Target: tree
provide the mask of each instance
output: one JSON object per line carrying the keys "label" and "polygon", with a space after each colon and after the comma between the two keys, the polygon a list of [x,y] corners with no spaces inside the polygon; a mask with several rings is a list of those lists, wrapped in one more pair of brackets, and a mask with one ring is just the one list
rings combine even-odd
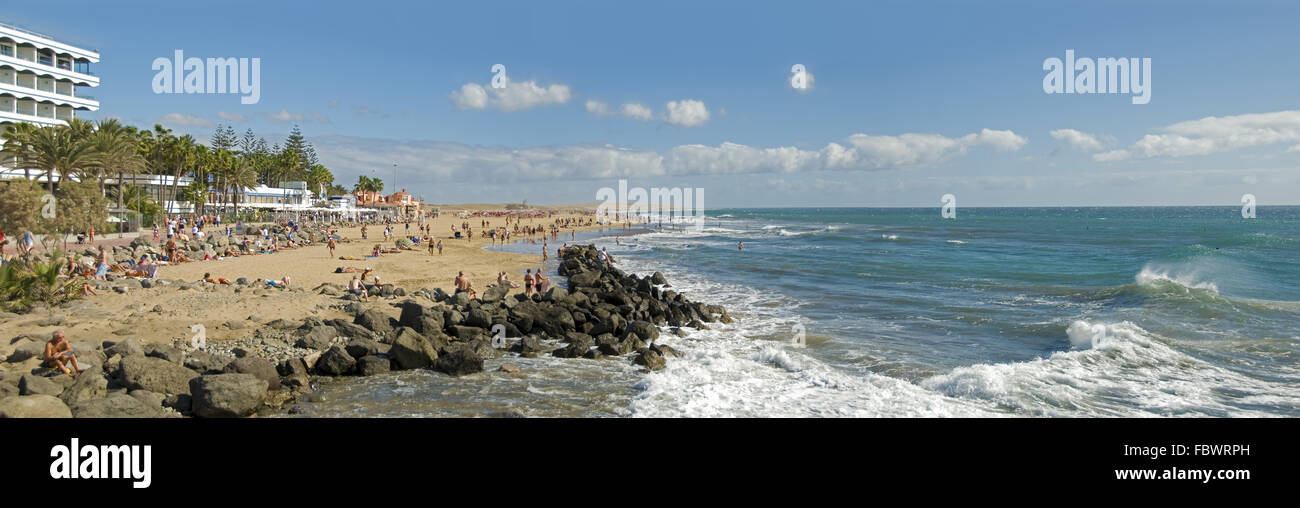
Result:
{"label": "tree", "polygon": [[381,192],[383,189],[383,184],[382,180],[362,175],[358,177],[358,182],[354,187],[354,191],[364,191]]}
{"label": "tree", "polygon": [[103,230],[106,223],[108,200],[98,192],[97,186],[92,182],[78,182],[67,180],[62,182],[56,195],[57,202],[56,213],[53,218],[42,218],[48,232],[44,240],[47,250],[61,237],[65,244],[67,236],[93,228]]}
{"label": "tree", "polygon": [[69,125],[44,127],[33,130],[30,136],[32,166],[45,172],[48,180],[49,192],[54,192],[54,178],[59,177],[61,181],[70,175],[81,173],[97,163],[94,148],[89,138],[90,128],[86,121],[74,118],[69,121]]}
{"label": "tree", "polygon": [[36,227],[42,202],[41,197],[46,193],[32,180],[8,180],[0,183],[0,230],[8,231],[10,236],[16,238],[19,231],[32,230]]}
{"label": "tree", "polygon": [[12,158],[13,166],[22,168],[26,179],[31,180],[30,170],[33,166],[34,154],[31,143],[31,139],[34,130],[38,128],[34,124],[26,123],[9,124],[0,140],[3,140],[3,150],[0,151],[7,158]]}
{"label": "tree", "polygon": [[[103,182],[106,175],[116,173],[119,189],[123,184],[123,173],[129,171],[134,175],[146,167],[146,160],[138,152],[139,141],[134,128],[121,125],[116,119],[107,119],[99,122],[92,140],[97,157],[94,167],[94,176],[98,181],[101,195],[107,195]],[[123,204],[120,199],[117,203],[117,208],[122,208]],[[122,192],[117,192],[119,199]]]}
{"label": "tree", "polygon": [[315,163],[307,174],[306,180],[308,188],[314,192],[320,192],[321,188],[332,184],[334,180],[332,173],[322,165]]}

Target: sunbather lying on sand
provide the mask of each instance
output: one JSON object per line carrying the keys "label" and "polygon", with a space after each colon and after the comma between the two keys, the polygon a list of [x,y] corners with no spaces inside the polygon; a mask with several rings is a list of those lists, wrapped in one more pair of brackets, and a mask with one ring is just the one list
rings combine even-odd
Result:
{"label": "sunbather lying on sand", "polygon": [[212,284],[216,284],[229,285],[230,281],[224,278],[213,278],[210,273],[205,273],[201,282],[204,282]]}

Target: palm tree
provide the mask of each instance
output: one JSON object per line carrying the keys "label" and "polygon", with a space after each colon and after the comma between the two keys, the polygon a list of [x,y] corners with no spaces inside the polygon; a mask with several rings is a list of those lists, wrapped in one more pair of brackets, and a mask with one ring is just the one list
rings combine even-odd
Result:
{"label": "palm tree", "polygon": [[245,189],[258,186],[257,171],[243,159],[239,159],[236,164],[231,167],[229,172],[226,176],[226,184],[231,188],[235,189],[235,208],[237,214],[238,212],[238,204],[242,202]]}
{"label": "palm tree", "polygon": [[49,192],[54,193],[54,176],[63,177],[80,173],[97,163],[94,147],[89,138],[88,122],[76,118],[69,120],[68,126],[55,126],[40,128],[33,131],[30,137],[33,166],[46,172],[49,185]]}
{"label": "palm tree", "polygon": [[[136,136],[134,128],[122,126],[116,119],[100,120],[93,138],[94,146],[98,156],[96,176],[99,177],[99,184],[101,195],[107,195],[105,191],[103,177],[116,172],[119,189],[123,183],[123,172],[128,169],[133,174],[144,168],[146,164],[144,159],[137,151],[139,143]],[[122,208],[121,193],[119,191],[117,208]]]}
{"label": "palm tree", "polygon": [[7,129],[0,138],[3,142],[3,148],[0,152],[7,156],[14,157],[14,167],[21,166],[24,172],[24,177],[29,180],[31,179],[30,171],[33,157],[31,143],[32,132],[39,128],[30,123],[9,124]]}

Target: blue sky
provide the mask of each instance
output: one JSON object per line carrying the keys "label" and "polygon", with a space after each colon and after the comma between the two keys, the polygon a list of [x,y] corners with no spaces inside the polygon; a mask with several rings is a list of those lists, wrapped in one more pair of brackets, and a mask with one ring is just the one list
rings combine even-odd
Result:
{"label": "blue sky", "polygon": [[[939,206],[940,195],[954,193],[960,206],[1236,204],[1243,193],[1256,194],[1260,204],[1300,204],[1300,34],[1300,5],[1282,2],[497,2],[454,4],[422,2],[226,2],[215,4],[73,1],[58,8],[28,2],[6,7],[3,20],[101,51],[102,62],[92,67],[104,84],[91,92],[103,105],[91,118],[112,116],[142,127],[159,123],[206,141],[218,122],[279,139],[296,123],[317,146],[323,162],[347,185],[373,171],[391,187],[392,163],[398,162],[398,185],[435,202],[593,202],[597,190],[627,177],[636,186],[705,188],[707,206]],[[236,95],[154,94],[151,62],[180,48],[191,57],[261,58],[260,103],[243,106]],[[1135,106],[1125,94],[1062,95],[1043,92],[1043,59],[1064,57],[1068,48],[1081,57],[1151,57],[1151,102]],[[814,77],[811,90],[794,91],[788,82],[793,64],[803,64]],[[491,66],[500,63],[508,70],[507,94],[493,96]],[[475,85],[489,94],[487,102],[470,100]]]}

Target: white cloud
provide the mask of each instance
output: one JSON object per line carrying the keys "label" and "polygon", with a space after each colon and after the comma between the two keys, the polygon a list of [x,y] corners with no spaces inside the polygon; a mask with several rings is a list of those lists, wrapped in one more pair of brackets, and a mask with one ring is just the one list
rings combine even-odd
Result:
{"label": "white cloud", "polygon": [[543,87],[532,81],[518,82],[506,81],[504,88],[492,88],[474,83],[466,83],[460,90],[452,92],[449,97],[453,104],[461,110],[478,110],[490,108],[508,112],[544,106],[567,103],[572,97],[570,89],[567,85],[554,84]]}
{"label": "white cloud", "polygon": [[587,112],[601,116],[608,115],[609,113],[608,105],[602,101],[594,100],[587,100],[585,106]]}
{"label": "white cloud", "polygon": [[[1148,134],[1137,141],[1128,150],[1118,150],[1094,156],[1096,160],[1119,160],[1127,158],[1187,157],[1208,155],[1216,153],[1266,145],[1300,142],[1300,111],[1289,110],[1276,112],[1205,118],[1177,123],[1161,129],[1162,134]],[[1297,151],[1298,147],[1294,146],[1286,151]]]}
{"label": "white cloud", "polygon": [[648,107],[644,105],[636,103],[626,103],[622,105],[620,113],[624,116],[642,121],[649,121],[653,119],[653,111]]}
{"label": "white cloud", "polygon": [[272,122],[279,123],[298,122],[302,122],[304,117],[300,114],[292,113],[283,108],[279,113],[264,113],[266,119]]}
{"label": "white cloud", "polygon": [[680,101],[670,101],[666,105],[665,121],[670,124],[688,127],[692,127],[701,125],[708,121],[710,115],[708,109],[702,101],[689,99]]}
{"label": "white cloud", "polygon": [[219,111],[217,114],[218,117],[226,121],[231,122],[245,122],[248,120],[246,116],[242,114],[236,113],[230,113],[223,111]]}
{"label": "white cloud", "polygon": [[605,116],[616,114],[626,117],[642,121],[649,121],[654,118],[654,114],[651,108],[638,103],[628,103],[622,104],[617,112],[611,111],[609,107],[605,102],[597,100],[587,100],[585,106],[586,110],[590,113],[600,116]]}
{"label": "white cloud", "polygon": [[215,124],[208,119],[193,115],[178,113],[169,113],[157,119],[157,123],[167,125],[191,127],[211,127]]}
{"label": "white cloud", "polygon": [[1050,135],[1055,139],[1066,141],[1073,148],[1084,151],[1097,151],[1103,149],[1103,144],[1095,135],[1072,129],[1058,129],[1050,132]]}
{"label": "white cloud", "polygon": [[608,145],[571,145],[534,147],[517,149],[426,141],[404,141],[325,136],[315,141],[322,160],[329,167],[361,174],[369,168],[399,163],[401,167],[414,169],[425,181],[411,183],[432,186],[445,181],[468,182],[567,180],[771,173],[798,173],[806,171],[844,171],[912,168],[936,164],[966,153],[969,148],[981,146],[999,150],[1019,150],[1028,140],[1012,132],[984,129],[980,132],[952,138],[936,134],[904,134],[892,136],[851,135],[845,144],[830,143],[818,150],[783,147],[762,148],[727,142],[714,146],[694,144],[676,146],[663,151],[622,148]]}

